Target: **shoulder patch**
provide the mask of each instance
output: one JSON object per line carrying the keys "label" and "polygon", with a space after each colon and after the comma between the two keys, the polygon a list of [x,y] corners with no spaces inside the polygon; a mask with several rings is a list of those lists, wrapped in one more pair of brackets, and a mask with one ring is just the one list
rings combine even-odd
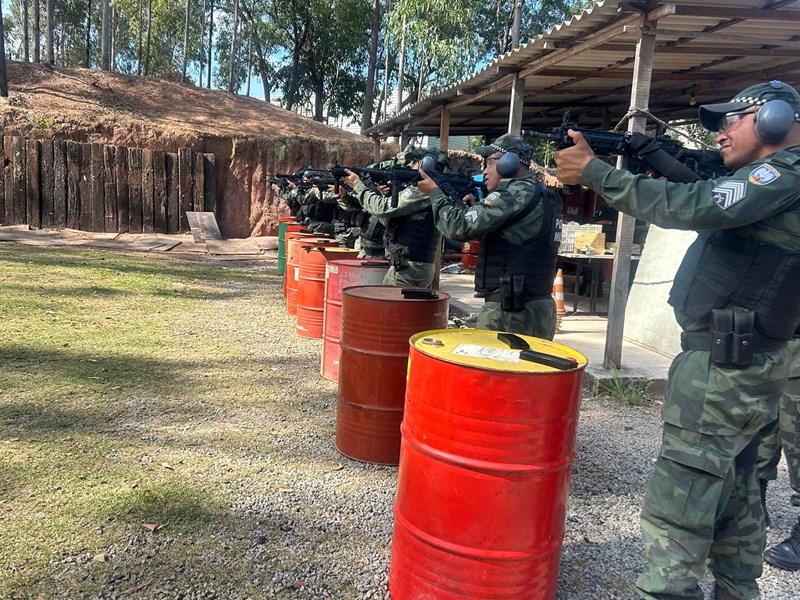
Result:
{"label": "shoulder patch", "polygon": [[729,208],[745,197],[747,182],[739,180],[729,180],[719,185],[712,190],[712,197],[716,204],[725,210]]}
{"label": "shoulder patch", "polygon": [[767,185],[780,177],[780,173],[773,167],[767,164],[762,164],[754,169],[750,174],[748,178],[749,182],[762,186]]}
{"label": "shoulder patch", "polygon": [[495,191],[491,193],[484,199],[484,204],[490,205],[494,203],[500,196],[501,195],[497,192]]}
{"label": "shoulder patch", "polygon": [[399,195],[399,199],[406,200],[408,200],[411,196],[413,192],[413,190],[409,187],[407,187],[401,191]]}

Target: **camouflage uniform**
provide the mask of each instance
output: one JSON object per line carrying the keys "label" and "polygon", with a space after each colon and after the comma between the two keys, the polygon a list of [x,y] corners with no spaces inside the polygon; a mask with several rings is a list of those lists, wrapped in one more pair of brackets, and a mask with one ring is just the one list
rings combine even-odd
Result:
{"label": "camouflage uniform", "polygon": [[[512,244],[521,245],[538,236],[544,226],[545,209],[542,202],[520,220],[507,225],[507,221],[524,209],[538,185],[532,170],[514,179],[506,180],[507,185],[500,184],[497,190],[484,201],[464,210],[453,205],[447,195],[437,187],[431,194],[435,226],[445,237],[457,240],[479,240],[492,231],[500,230],[500,235]],[[555,334],[556,320],[556,307],[554,299],[549,294],[544,298],[526,300],[523,311],[504,311],[499,301],[486,301],[478,316],[476,328],[518,333],[552,340]],[[555,266],[548,275],[551,282],[555,276]]]}
{"label": "camouflage uniform", "polygon": [[[736,598],[758,598],[757,578],[762,574],[762,554],[766,538],[755,465],[758,432],[776,417],[777,404],[789,372],[789,354],[784,344],[774,351],[756,351],[749,367],[724,368],[711,362],[709,350],[686,350],[675,357],[670,369],[662,415],[664,422],[662,444],[642,507],[641,526],[649,572],[636,582],[640,597],[649,599],[704,598],[698,582],[704,575],[707,559],[718,586]],[[726,230],[740,238],[794,253],[800,252],[800,218],[790,211],[800,198],[800,146],[794,146],[738,169],[732,176],[688,185],[656,180],[617,170],[598,159],[592,159],[584,170],[580,182],[605,197],[614,208],[662,227],[703,231]],[[684,332],[710,331],[711,315],[693,316],[676,308],[675,315]]]}
{"label": "camouflage uniform", "polygon": [[289,207],[291,216],[298,218],[301,207],[298,198],[300,193],[298,188],[291,189],[287,187],[279,187],[276,193],[286,204]]}
{"label": "camouflage uniform", "polygon": [[766,488],[766,482],[777,479],[777,468],[782,450],[786,460],[792,492],[791,502],[792,506],[800,506],[800,420],[798,413],[800,398],[800,337],[794,337],[787,345],[791,358],[789,377],[780,399],[777,419],[762,430],[760,435],[761,439],[758,455],[758,476],[761,483]]}
{"label": "camouflage uniform", "polygon": [[[378,218],[380,222],[386,225],[390,219],[401,218],[411,221],[423,221],[430,206],[429,198],[414,186],[406,187],[399,195],[398,207],[392,208],[390,198],[382,196],[368,188],[363,182],[359,180],[353,190],[353,195],[365,210]],[[401,270],[396,269],[394,265],[390,266],[382,284],[387,285],[411,287],[432,287],[434,278],[434,264],[430,263],[408,260],[406,267]],[[439,237],[438,233],[432,226],[430,235]]]}
{"label": "camouflage uniform", "polygon": [[334,227],[332,220],[334,212],[334,208],[339,199],[337,195],[326,190],[322,191],[315,187],[307,193],[299,196],[299,201],[308,216],[308,229],[314,233],[332,236],[334,235]]}

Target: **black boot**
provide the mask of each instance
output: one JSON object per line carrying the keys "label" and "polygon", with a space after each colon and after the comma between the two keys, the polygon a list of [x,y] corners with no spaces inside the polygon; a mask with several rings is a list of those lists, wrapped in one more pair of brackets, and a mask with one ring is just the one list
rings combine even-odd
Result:
{"label": "black boot", "polygon": [[714,600],[741,600],[739,596],[734,595],[725,588],[715,584],[714,591]]}
{"label": "black boot", "polygon": [[770,520],[766,504],[766,495],[768,480],[763,479],[759,479],[760,492],[761,502],[763,510],[766,529],[770,529]]}
{"label": "black boot", "polygon": [[788,538],[777,545],[767,549],[764,553],[764,560],[771,565],[784,570],[793,571],[800,570],[800,518]]}

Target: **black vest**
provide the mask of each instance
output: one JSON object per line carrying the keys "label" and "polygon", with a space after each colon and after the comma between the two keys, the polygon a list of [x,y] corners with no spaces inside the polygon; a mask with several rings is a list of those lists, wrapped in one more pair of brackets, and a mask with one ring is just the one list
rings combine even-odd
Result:
{"label": "black vest", "polygon": [[[526,300],[548,297],[552,295],[553,285],[557,267],[557,255],[560,242],[563,216],[561,197],[554,191],[544,188],[537,183],[529,195],[524,209],[507,220],[502,227],[489,233],[481,240],[475,278],[475,291],[478,296],[485,296],[499,290],[501,277],[507,275],[525,275],[524,286]],[[520,245],[510,243],[500,235],[505,228],[525,218],[541,202],[543,203],[544,211],[541,230],[537,236]]]}
{"label": "black vest", "polygon": [[790,339],[800,323],[800,253],[795,253],[755,241],[739,237],[734,229],[700,234],[688,250],[678,270],[667,302],[690,317],[699,319],[710,315],[712,309],[726,307],[731,304],[755,311],[755,329],[764,335],[780,340]]}
{"label": "black vest", "polygon": [[425,263],[433,263],[437,252],[441,244],[441,235],[434,225],[432,208],[428,207],[424,211],[424,219],[412,219],[401,217],[390,219],[386,227],[384,235],[384,243],[389,253],[394,252],[398,246],[406,260]]}

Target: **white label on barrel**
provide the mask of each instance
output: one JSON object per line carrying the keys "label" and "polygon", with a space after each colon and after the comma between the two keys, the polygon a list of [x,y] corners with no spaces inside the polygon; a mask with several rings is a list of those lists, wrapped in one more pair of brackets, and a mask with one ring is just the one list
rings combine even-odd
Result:
{"label": "white label on barrel", "polygon": [[338,265],[328,265],[328,270],[326,271],[326,275],[328,273],[338,273]]}
{"label": "white label on barrel", "polygon": [[461,343],[452,352],[452,354],[493,360],[512,363],[520,363],[519,352],[507,349],[487,347],[473,344],[467,344]]}
{"label": "white label on barrel", "polygon": [[299,281],[299,267],[295,267],[294,270],[294,279],[295,281]]}

